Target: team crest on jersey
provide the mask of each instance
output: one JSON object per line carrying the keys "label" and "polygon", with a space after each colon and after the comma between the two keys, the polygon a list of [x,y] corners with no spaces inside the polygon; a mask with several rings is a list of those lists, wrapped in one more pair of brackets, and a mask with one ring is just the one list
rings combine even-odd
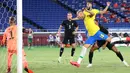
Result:
{"label": "team crest on jersey", "polygon": [[74,25],[74,23],[71,24]]}

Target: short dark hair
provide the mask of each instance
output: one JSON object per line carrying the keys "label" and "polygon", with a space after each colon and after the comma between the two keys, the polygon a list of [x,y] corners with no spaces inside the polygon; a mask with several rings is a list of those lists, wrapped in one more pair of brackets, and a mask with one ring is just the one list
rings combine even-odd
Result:
{"label": "short dark hair", "polygon": [[82,12],[82,10],[78,10],[77,13],[78,14],[80,12]]}
{"label": "short dark hair", "polygon": [[15,21],[16,20],[15,17],[11,16],[10,19],[11,21]]}
{"label": "short dark hair", "polygon": [[87,3],[91,3],[92,5],[93,1],[92,0],[88,0],[90,1],[86,0]]}

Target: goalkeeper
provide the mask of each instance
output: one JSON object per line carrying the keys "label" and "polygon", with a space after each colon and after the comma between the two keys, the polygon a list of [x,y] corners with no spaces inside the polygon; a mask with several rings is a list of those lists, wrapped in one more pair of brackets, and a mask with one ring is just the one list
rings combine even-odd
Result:
{"label": "goalkeeper", "polygon": [[[6,29],[3,35],[3,37],[1,45],[4,45],[6,41],[8,43],[6,44],[7,46],[8,51],[7,49],[8,53],[8,54],[7,57],[8,55],[7,60],[8,60],[7,63],[8,67],[7,65],[7,73],[11,73],[11,66],[12,58],[13,54],[17,54],[17,33],[16,35],[17,31],[17,26],[15,22],[15,17],[11,17],[10,16],[9,21],[10,26],[7,28]],[[28,64],[25,57],[26,56],[24,50],[25,49],[22,50],[23,54],[23,58],[22,56],[23,61],[24,69],[27,73],[33,73],[33,71],[28,68]]]}

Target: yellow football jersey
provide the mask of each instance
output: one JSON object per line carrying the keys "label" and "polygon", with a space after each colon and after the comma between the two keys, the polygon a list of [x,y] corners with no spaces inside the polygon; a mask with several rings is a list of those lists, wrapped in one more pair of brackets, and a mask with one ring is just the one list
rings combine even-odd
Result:
{"label": "yellow football jersey", "polygon": [[100,29],[95,23],[95,18],[96,16],[99,12],[99,10],[95,9],[93,9],[90,11],[94,13],[94,16],[92,17],[88,16],[91,14],[89,13],[85,10],[83,12],[85,16],[84,20],[84,24],[86,28],[88,31],[89,36],[91,36],[95,35],[98,30]]}

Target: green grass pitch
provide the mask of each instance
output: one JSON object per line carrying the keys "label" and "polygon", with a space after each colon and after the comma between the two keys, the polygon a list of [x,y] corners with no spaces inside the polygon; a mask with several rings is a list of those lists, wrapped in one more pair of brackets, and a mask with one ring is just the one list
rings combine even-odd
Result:
{"label": "green grass pitch", "polygon": [[[71,48],[65,48],[65,50],[62,59],[62,63],[58,63],[59,48],[57,47],[50,48],[46,46],[42,46],[40,47],[34,47],[30,50],[29,51],[27,47],[25,47],[26,55],[27,55],[26,57],[29,64],[29,68],[33,70],[34,72],[35,73],[129,73],[130,71],[130,67],[125,67],[124,65],[113,52],[108,50],[109,49],[101,50],[101,52],[95,51],[93,61],[93,67],[89,68],[85,67],[88,65],[88,51],[82,62],[80,68],[78,68],[71,66],[69,62],[70,56]],[[6,49],[4,48],[0,48],[0,73],[5,73],[6,65]],[[130,47],[118,47],[119,51],[120,50],[124,57],[126,61],[130,64]],[[74,58],[74,61],[77,61],[78,58],[80,53],[81,49],[82,48],[78,47],[77,46],[76,51]],[[16,73],[16,55],[15,57],[14,55],[13,60],[14,58],[13,63],[12,73]],[[26,73],[25,71],[22,72]]]}

